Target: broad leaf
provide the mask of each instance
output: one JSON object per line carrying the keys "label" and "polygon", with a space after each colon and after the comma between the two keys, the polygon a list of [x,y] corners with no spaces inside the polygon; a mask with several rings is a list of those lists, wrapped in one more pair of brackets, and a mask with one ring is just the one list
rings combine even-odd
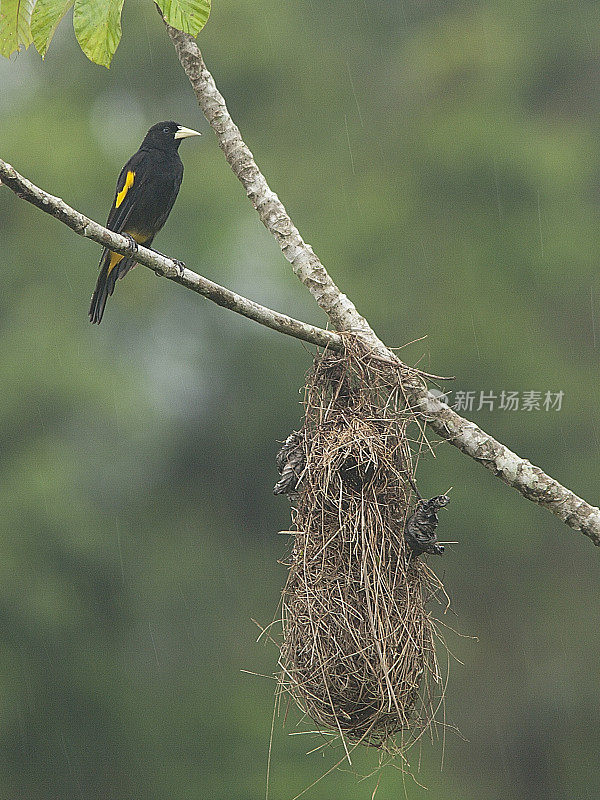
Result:
{"label": "broad leaf", "polygon": [[196,36],[206,23],[210,14],[211,4],[211,0],[157,0],[157,3],[161,10],[165,19],[172,27],[190,34]]}
{"label": "broad leaf", "polygon": [[65,14],[73,4],[73,0],[37,0],[33,13],[31,21],[31,32],[34,45],[43,58],[59,23]]}
{"label": "broad leaf", "polygon": [[121,38],[121,13],[124,0],[75,0],[74,7],[74,27],[76,36],[83,51],[89,59],[108,68]]}
{"label": "broad leaf", "polygon": [[30,23],[35,0],[0,0],[0,55],[8,57],[22,46],[27,48],[32,41]]}

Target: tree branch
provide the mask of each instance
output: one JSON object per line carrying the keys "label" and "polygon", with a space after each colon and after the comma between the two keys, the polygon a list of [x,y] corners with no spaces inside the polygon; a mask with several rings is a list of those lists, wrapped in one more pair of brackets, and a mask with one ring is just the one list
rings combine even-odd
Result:
{"label": "tree branch", "polygon": [[357,334],[369,348],[387,359],[394,358],[353,304],[338,288],[310,246],[302,238],[276,194],[269,187],[229,113],[224,99],[218,90],[211,74],[206,67],[194,38],[171,27],[165,22],[169,34],[174,44],[181,63],[191,83],[201,109],[217,136],[219,144],[233,171],[243,185],[247,195],[267,230],[275,237],[285,257],[291,265],[296,275],[309,290],[318,304],[330,319],[336,330]]}
{"label": "tree branch", "polygon": [[[217,304],[277,331],[321,347],[329,346],[336,350],[343,350],[343,340],[339,334],[300,321],[256,303],[186,268],[182,275],[174,261],[152,250],[139,246],[136,252],[136,261],[153,270],[160,275],[189,288]],[[20,197],[61,221],[80,235],[124,255],[131,255],[131,242],[123,236],[111,231],[72,208],[61,199],[47,193],[23,177],[10,165],[0,159],[0,184],[4,184]]]}
{"label": "tree branch", "polygon": [[[401,364],[396,355],[384,345],[351,301],[340,291],[310,246],[303,239],[276,194],[271,190],[234,122],[193,37],[171,27],[164,22],[182,66],[191,83],[201,109],[216,135],[226,160],[241,183],[264,225],[275,238],[295,273],[327,315],[336,329],[354,333],[375,356]],[[463,418],[425,389],[419,381],[409,378],[402,382],[410,404],[422,412],[427,423],[437,434],[493,472],[496,476],[530,500],[546,508],[572,528],[588,536],[596,546],[600,546],[600,509],[590,505],[525,459],[521,458],[471,422]]]}

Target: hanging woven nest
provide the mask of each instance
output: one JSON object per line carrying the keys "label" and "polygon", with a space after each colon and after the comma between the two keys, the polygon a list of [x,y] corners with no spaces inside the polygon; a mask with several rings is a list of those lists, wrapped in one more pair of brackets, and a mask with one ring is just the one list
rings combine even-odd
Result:
{"label": "hanging woven nest", "polygon": [[347,743],[361,743],[390,750],[409,743],[431,724],[443,693],[443,683],[434,648],[435,628],[426,603],[444,590],[441,583],[420,555],[424,552],[442,552],[435,535],[436,511],[448,501],[444,496],[423,502],[417,494],[412,464],[423,443],[421,430],[402,393],[402,379],[419,380],[417,371],[402,374],[399,369],[363,357],[354,346],[343,355],[326,353],[317,357],[306,388],[304,428],[288,437],[277,458],[281,478],[274,491],[291,495],[293,540],[288,577],[282,598],[283,639],[280,652],[280,693],[289,695],[321,730],[337,732]]}

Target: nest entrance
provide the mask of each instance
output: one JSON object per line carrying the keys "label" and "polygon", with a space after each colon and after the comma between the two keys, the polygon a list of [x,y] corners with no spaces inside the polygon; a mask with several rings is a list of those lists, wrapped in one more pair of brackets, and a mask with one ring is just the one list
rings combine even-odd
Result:
{"label": "nest entrance", "polygon": [[423,439],[404,398],[398,370],[363,359],[353,350],[343,356],[327,353],[317,358],[306,389],[304,428],[287,439],[288,454],[279,466],[290,493],[290,474],[299,483],[293,496],[292,521],[294,537],[287,581],[282,597],[283,639],[280,652],[279,693],[288,694],[320,729],[337,732],[344,740],[392,750],[398,746],[394,738],[399,734],[403,747],[431,725],[444,688],[434,649],[435,625],[426,607],[427,600],[444,590],[441,583],[422,558],[417,557],[407,545],[403,532],[418,500],[412,464]]}

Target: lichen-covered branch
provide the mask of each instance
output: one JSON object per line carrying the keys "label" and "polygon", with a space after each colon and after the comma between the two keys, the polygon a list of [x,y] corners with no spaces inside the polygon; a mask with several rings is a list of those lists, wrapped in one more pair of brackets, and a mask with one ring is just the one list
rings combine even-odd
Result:
{"label": "lichen-covered branch", "polygon": [[[337,330],[355,333],[370,352],[386,360],[400,361],[381,341],[351,301],[338,288],[313,250],[303,239],[276,194],[271,190],[234,122],[193,37],[165,24],[182,66],[191,83],[201,109],[216,135],[226,160],[241,183],[265,227],[272,233],[297,276],[308,289]],[[521,458],[469,421],[463,418],[424,389],[420,381],[411,382],[410,378],[403,382],[408,402],[421,411],[427,423],[437,434],[484,466],[531,501],[547,508],[570,527],[583,533],[600,547],[600,509],[590,505],[525,459]]]}
{"label": "lichen-covered branch", "polygon": [[[321,347],[331,346],[338,351],[343,348],[342,337],[332,331],[325,330],[282,314],[252,301],[186,268],[182,273],[174,261],[152,250],[139,246],[136,252],[136,260],[161,275],[193,290],[217,304],[249,318],[267,327]],[[0,184],[4,184],[19,196],[62,222],[79,234],[124,255],[131,255],[131,244],[129,239],[102,226],[69,206],[61,199],[47,193],[23,177],[10,165],[0,159]]]}
{"label": "lichen-covered branch", "polygon": [[337,287],[310,246],[302,238],[276,194],[271,190],[229,113],[224,99],[217,88],[214,80],[204,63],[199,49],[193,37],[177,30],[165,23],[182,65],[191,83],[203,113],[215,132],[220,146],[230,166],[244,187],[248,196],[264,225],[276,239],[284,255],[301,281],[310,291],[317,303],[327,314],[337,330],[349,332],[360,335],[363,341],[382,355],[387,355],[387,350],[381,341],[377,338],[366,320],[359,314],[354,305]]}

